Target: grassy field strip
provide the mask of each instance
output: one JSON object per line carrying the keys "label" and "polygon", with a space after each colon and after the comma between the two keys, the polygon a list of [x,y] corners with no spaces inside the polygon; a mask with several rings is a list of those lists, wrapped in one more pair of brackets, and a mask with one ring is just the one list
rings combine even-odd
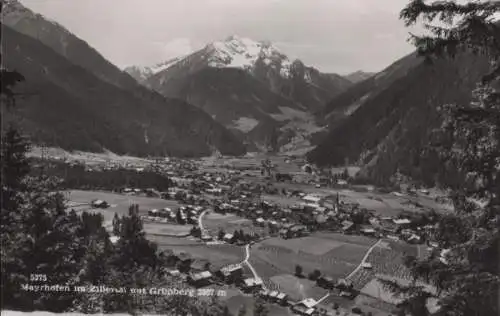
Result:
{"label": "grassy field strip", "polygon": [[208,214],[209,209],[207,209],[203,211],[199,216],[198,221],[198,225],[203,235],[204,233],[206,234],[207,232],[203,226],[203,222],[202,221],[203,217],[207,212]]}
{"label": "grassy field strip", "polygon": [[379,239],[373,246],[369,248],[362,260],[359,264],[346,278],[346,279],[350,279],[362,266],[366,261],[366,260],[375,247],[378,247],[379,245],[382,241],[382,239]]}
{"label": "grassy field strip", "polygon": [[329,297],[330,295],[329,291],[328,293],[324,295],[324,296],[317,300],[316,299],[316,303],[313,305],[315,306],[319,304]]}
{"label": "grassy field strip", "polygon": [[[245,249],[246,255],[245,253],[245,258],[243,261],[244,265],[245,263],[251,271],[255,279],[261,279],[254,268],[250,263],[248,260],[249,260],[250,256],[250,244],[246,244],[248,245],[245,245]],[[263,283],[262,286],[264,290],[268,290],[267,286]]]}

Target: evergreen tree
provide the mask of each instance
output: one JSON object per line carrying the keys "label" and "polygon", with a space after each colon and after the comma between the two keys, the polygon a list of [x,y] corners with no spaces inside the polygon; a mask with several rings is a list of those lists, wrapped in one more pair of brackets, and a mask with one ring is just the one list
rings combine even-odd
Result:
{"label": "evergreen tree", "polygon": [[15,106],[15,96],[19,93],[16,93],[13,89],[18,83],[24,81],[25,79],[23,75],[16,71],[12,71],[5,69],[0,69],[0,98],[3,107],[3,103],[8,107]]}
{"label": "evergreen tree", "polygon": [[265,300],[264,302],[263,299],[259,297],[260,298],[255,299],[254,306],[254,316],[265,316],[269,315],[269,311],[265,304]]}
{"label": "evergreen tree", "polygon": [[295,274],[297,277],[301,277],[303,272],[303,270],[302,266],[298,265],[296,265],[295,268]]}
{"label": "evergreen tree", "polygon": [[223,309],[222,316],[232,316],[230,312],[228,307],[226,306],[224,306]]}
{"label": "evergreen tree", "polygon": [[177,223],[182,225],[186,223],[185,222],[183,218],[182,217],[182,213],[180,209],[178,209],[176,215],[176,219]]}
{"label": "evergreen tree", "polygon": [[[455,212],[439,218],[437,230],[440,244],[448,250],[444,259],[435,253],[425,260],[410,258],[405,262],[411,268],[415,280],[428,282],[436,287],[441,315],[468,316],[491,316],[499,314],[498,296],[500,280],[498,266],[500,247],[499,239],[500,215],[500,93],[496,88],[500,75],[500,45],[498,41],[500,31],[493,17],[500,12],[500,3],[496,1],[469,1],[464,4],[457,1],[443,1],[427,4],[420,0],[413,0],[400,14],[408,26],[414,24],[422,17],[431,35],[421,36],[412,35],[412,40],[420,54],[425,55],[430,62],[433,57],[453,57],[464,51],[486,55],[491,60],[491,68],[473,93],[474,101],[469,104],[446,105],[441,108],[443,127],[436,135],[435,145],[443,159],[467,176],[455,187],[452,196]],[[391,282],[386,282],[387,286],[398,293],[404,293],[408,297],[401,306],[403,314],[429,315],[426,305],[427,298],[435,294],[427,292],[415,282],[407,287]]]}
{"label": "evergreen tree", "polygon": [[190,233],[193,237],[200,238],[202,237],[202,232],[200,228],[196,226],[193,226],[190,232]]}
{"label": "evergreen tree", "polygon": [[[24,311],[76,312],[93,313],[126,312],[133,314],[140,312],[159,313],[177,315],[200,315],[202,310],[195,299],[185,296],[133,296],[129,294],[83,293],[71,290],[63,292],[45,291],[24,291],[22,285],[51,285],[55,284],[73,286],[105,285],[109,287],[145,288],[165,285],[180,288],[184,285],[162,275],[160,263],[165,261],[157,254],[156,246],[146,239],[137,206],[131,207],[130,214],[118,224],[118,216],[114,219],[113,227],[115,234],[121,238],[116,245],[112,244],[104,227],[102,215],[84,213],[80,216],[73,210],[68,212],[65,206],[63,194],[57,193],[61,183],[58,179],[47,177],[30,177],[31,166],[26,156],[30,143],[12,126],[1,134],[1,237],[2,293],[1,308]],[[7,105],[14,105],[13,98],[16,93],[11,88],[24,78],[17,73],[1,69],[1,87],[2,107],[4,100],[11,101]],[[34,274],[43,276],[38,280],[31,278]]]}
{"label": "evergreen tree", "polygon": [[233,234],[233,237],[231,242],[236,242],[240,240],[241,239],[240,232],[237,230],[235,230]]}
{"label": "evergreen tree", "polygon": [[113,233],[115,236],[119,236],[121,229],[120,224],[121,226],[120,219],[118,213],[115,213],[112,223],[113,229]]}
{"label": "evergreen tree", "polygon": [[221,240],[224,238],[225,233],[223,229],[221,227],[218,232],[218,239]]}
{"label": "evergreen tree", "polygon": [[26,155],[30,147],[29,142],[15,129],[13,125],[10,125],[6,132],[2,133],[0,153],[1,153],[1,177],[2,181],[1,196],[1,228],[3,232],[11,228],[13,224],[19,217],[18,210],[23,201],[22,197],[22,193],[26,191],[26,186],[25,179],[30,171],[29,161]]}
{"label": "evergreen tree", "polygon": [[245,305],[242,305],[238,311],[238,314],[236,315],[241,316],[246,316],[247,314],[247,310]]}

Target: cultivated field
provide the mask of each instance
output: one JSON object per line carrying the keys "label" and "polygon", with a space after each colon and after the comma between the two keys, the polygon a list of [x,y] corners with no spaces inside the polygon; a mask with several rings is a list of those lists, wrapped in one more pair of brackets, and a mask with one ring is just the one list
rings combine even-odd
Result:
{"label": "cultivated field", "polygon": [[246,233],[256,233],[263,236],[267,231],[267,227],[254,226],[251,220],[246,219],[233,214],[220,214],[212,212],[213,213],[206,214],[203,218],[203,227],[209,231],[212,235],[216,235],[218,233],[219,229],[223,229],[226,233],[232,233],[236,230],[242,230]]}
{"label": "cultivated field", "polygon": [[160,223],[145,222],[143,225],[145,230],[147,234],[156,235],[183,236],[188,235],[193,225],[180,225]]}
{"label": "cultivated field", "polygon": [[258,273],[267,278],[271,278],[278,274],[294,274],[296,265],[300,265],[303,269],[303,274],[306,275],[315,269],[319,269],[322,273],[335,278],[342,278],[355,269],[362,259],[368,249],[375,241],[358,236],[343,236],[339,234],[322,234],[302,238],[285,240],[277,238],[270,238],[254,246],[251,250],[251,260],[257,261],[255,267]]}
{"label": "cultivated field", "polygon": [[379,300],[378,299],[363,295],[358,295],[355,300],[355,305],[360,308],[366,313],[371,312],[373,316],[386,316],[390,313],[395,310],[395,306],[384,302]]}
{"label": "cultivated field", "polygon": [[[66,198],[68,199],[70,207],[78,211],[85,211],[99,213],[104,216],[104,225],[109,229],[111,226],[113,218],[116,212],[119,216],[128,215],[128,209],[133,204],[138,204],[140,213],[145,214],[152,209],[157,209],[167,207],[174,209],[178,207],[178,203],[174,201],[146,197],[130,196],[125,195],[99,191],[91,191],[73,190],[71,191],[66,191]],[[174,235],[182,232],[189,231],[192,225],[181,226],[166,224],[144,223],[146,233],[161,234],[169,234],[169,227]],[[103,200],[109,203],[110,207],[106,209],[90,209],[90,202],[95,199]],[[79,205],[74,207],[70,205]]]}
{"label": "cultivated field", "polygon": [[171,246],[173,247],[176,246],[184,246],[182,247],[197,246],[204,245],[202,242],[197,239],[191,238],[182,238],[166,236],[158,235],[148,235],[148,239],[158,244],[160,248],[166,249],[167,248]]}
{"label": "cultivated field", "polygon": [[195,259],[203,259],[209,261],[214,269],[218,269],[224,266],[232,264],[237,264],[242,262],[244,258],[244,250],[243,248],[231,245],[213,245],[199,244],[180,245],[168,244],[164,242],[158,242],[160,249],[170,249],[177,253],[186,253]]}
{"label": "cultivated field", "polygon": [[303,202],[300,198],[296,197],[288,197],[281,195],[272,195],[262,194],[261,196],[261,200],[276,204],[285,207],[289,207],[295,204],[297,204]]}
{"label": "cultivated field", "polygon": [[70,190],[72,191],[67,191],[67,199],[72,202],[79,203],[90,203],[92,200],[97,199],[103,200],[109,203],[111,207],[104,210],[105,212],[115,213],[122,215],[127,215],[130,205],[134,204],[138,204],[140,213],[145,213],[152,209],[157,209],[167,207],[174,209],[179,206],[176,201],[160,199],[161,198],[154,198],[138,196],[133,196],[108,192],[97,191]]}
{"label": "cultivated field", "polygon": [[276,289],[289,295],[292,300],[299,301],[308,298],[313,298],[318,299],[324,296],[328,291],[317,286],[315,282],[305,278],[297,278],[296,276],[289,274],[285,274],[281,275],[277,275],[271,278],[271,281],[278,287]]}
{"label": "cultivated field", "polygon": [[372,270],[359,269],[350,279],[353,283],[354,287],[359,290],[375,278],[375,275],[379,273],[405,279],[410,278],[410,272],[403,264],[404,257],[407,255],[417,255],[418,248],[415,246],[388,240],[383,242],[373,249],[373,250],[367,258],[366,262],[372,264]]}
{"label": "cultivated field", "polygon": [[[245,316],[254,316],[254,303],[255,299],[250,295],[246,295],[239,293],[241,292],[234,291],[234,293],[229,294],[224,300],[228,307],[232,315],[237,315],[243,305],[246,312]],[[274,304],[266,304],[270,315],[275,316],[291,316],[295,315],[287,308]]]}

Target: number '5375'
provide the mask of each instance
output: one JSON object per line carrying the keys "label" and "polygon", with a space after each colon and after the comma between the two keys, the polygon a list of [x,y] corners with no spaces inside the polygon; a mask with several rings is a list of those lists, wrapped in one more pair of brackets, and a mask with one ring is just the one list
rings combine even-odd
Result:
{"label": "number '5375'", "polygon": [[30,281],[34,282],[39,281],[44,282],[48,281],[48,279],[46,275],[44,274],[30,274]]}

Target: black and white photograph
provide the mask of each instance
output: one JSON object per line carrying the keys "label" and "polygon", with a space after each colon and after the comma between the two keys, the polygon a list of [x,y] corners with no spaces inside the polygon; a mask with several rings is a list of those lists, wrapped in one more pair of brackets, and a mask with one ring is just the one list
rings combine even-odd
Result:
{"label": "black and white photograph", "polygon": [[154,315],[181,316],[500,316],[500,0],[0,0],[1,244],[1,315],[12,316]]}

